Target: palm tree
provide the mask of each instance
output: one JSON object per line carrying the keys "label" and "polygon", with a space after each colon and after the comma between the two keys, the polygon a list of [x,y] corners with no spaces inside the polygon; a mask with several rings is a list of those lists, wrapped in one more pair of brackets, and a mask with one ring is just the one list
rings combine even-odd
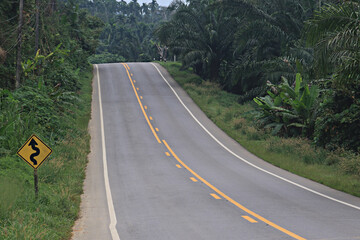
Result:
{"label": "palm tree", "polygon": [[[223,0],[230,13],[238,19],[238,29],[235,35],[233,59],[227,68],[227,80],[228,88],[237,93],[243,94],[254,88],[258,88],[261,91],[267,80],[275,83],[280,81],[281,77],[283,76],[289,79],[295,79],[296,70],[296,61],[306,66],[310,66],[312,59],[311,49],[304,48],[303,44],[299,41],[304,23],[303,22],[311,16],[315,2],[311,0],[254,0],[252,6],[242,0]],[[256,96],[249,96],[249,99]],[[254,91],[258,95],[259,91]]]}
{"label": "palm tree", "polygon": [[234,19],[230,17],[226,17],[226,12],[220,9],[216,11],[211,11],[211,1],[201,0],[196,1],[190,1],[189,5],[182,4],[177,10],[170,21],[163,24],[157,29],[156,34],[162,43],[173,49],[176,54],[181,54],[183,63],[185,67],[193,67],[196,73],[212,81],[219,81],[219,73],[221,64],[231,52],[233,42],[233,38],[236,28]]}
{"label": "palm tree", "polygon": [[316,49],[315,54],[317,62],[316,68],[319,73],[319,77],[326,77],[335,72],[333,79],[336,87],[348,91],[359,90],[360,72],[360,5],[359,1],[351,1],[345,1],[338,5],[327,5],[319,12],[311,20],[307,22],[307,42]]}
{"label": "palm tree", "polygon": [[326,146],[341,146],[356,151],[360,151],[360,67],[360,6],[359,1],[350,0],[335,4],[325,5],[307,24],[307,41],[309,45],[314,46],[315,50],[316,63],[315,68],[319,78],[324,78],[323,83],[323,93],[325,100],[322,105],[320,114],[321,116],[317,121],[315,138],[318,144]]}
{"label": "palm tree", "polygon": [[296,71],[296,58],[301,57],[300,62],[311,62],[311,52],[299,43],[304,20],[311,16],[316,0],[254,0],[250,1],[244,0],[190,0],[187,5],[183,4],[178,8],[170,21],[160,26],[156,33],[161,42],[169,47],[182,56],[182,60],[185,67],[191,66],[200,75],[212,81],[219,81],[227,90],[239,93],[243,93],[255,87],[260,86],[270,77],[279,81],[281,76],[285,75],[290,79],[295,77]]}

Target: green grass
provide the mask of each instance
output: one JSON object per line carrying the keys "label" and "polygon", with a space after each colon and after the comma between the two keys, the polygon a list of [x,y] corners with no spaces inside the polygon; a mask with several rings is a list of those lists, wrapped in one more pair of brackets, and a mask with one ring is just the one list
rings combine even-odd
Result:
{"label": "green grass", "polygon": [[257,128],[254,116],[255,104],[251,102],[243,104],[238,103],[239,96],[224,91],[216,84],[204,81],[190,70],[180,70],[182,64],[171,62],[164,63],[159,63],[166,68],[173,77],[212,121],[231,137],[237,141],[249,151],[268,162],[274,165],[299,175],[339,190],[356,196],[360,196],[360,156],[340,149],[334,153],[321,148],[316,148],[309,140],[300,138],[281,138],[276,136],[272,136],[269,132]]}
{"label": "green grass", "polygon": [[79,102],[76,106],[68,108],[69,113],[62,116],[60,126],[65,126],[66,132],[65,136],[57,144],[53,143],[45,137],[39,136],[53,149],[53,153],[42,165],[38,170],[39,180],[39,198],[35,199],[33,179],[33,169],[22,160],[14,154],[0,158],[0,239],[68,239],[71,237],[72,227],[78,216],[80,204],[80,196],[83,192],[82,185],[85,175],[85,169],[87,162],[87,156],[89,152],[89,136],[87,130],[91,109],[91,82],[92,76],[90,67],[87,72],[83,73],[81,77],[81,83],[82,87],[79,96]]}

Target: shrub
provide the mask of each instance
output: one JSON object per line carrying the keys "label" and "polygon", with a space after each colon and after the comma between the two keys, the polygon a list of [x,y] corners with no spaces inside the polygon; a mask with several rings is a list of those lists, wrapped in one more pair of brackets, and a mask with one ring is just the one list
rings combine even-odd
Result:
{"label": "shrub", "polygon": [[360,156],[354,154],[354,155],[350,157],[346,157],[340,158],[340,163],[339,161],[340,169],[349,174],[353,174],[358,175],[360,176]]}
{"label": "shrub", "polygon": [[53,87],[60,86],[62,90],[69,91],[77,91],[80,89],[79,82],[79,69],[74,70],[70,65],[69,63],[65,63],[57,62],[58,63],[53,63],[44,74],[45,83],[49,86]]}
{"label": "shrub", "polygon": [[140,62],[148,62],[152,61],[151,57],[150,55],[145,53],[141,53],[139,56],[139,58],[137,60]]}
{"label": "shrub", "polygon": [[88,58],[88,62],[92,64],[110,63],[125,62],[125,58],[122,56],[116,54],[112,54],[107,52],[103,52],[105,53],[97,54],[93,55]]}
{"label": "shrub", "polygon": [[0,157],[9,154],[14,154],[19,146],[21,146],[22,142],[26,140],[24,136],[30,136],[37,125],[34,112],[22,111],[21,107],[21,103],[10,91],[6,90],[1,90],[0,93],[0,143]]}
{"label": "shrub", "polygon": [[319,111],[319,116],[316,121],[315,126],[314,141],[319,145],[327,148],[331,150],[341,147],[357,152],[360,152],[360,104],[355,101],[349,96],[345,97],[343,96],[339,96],[331,91],[326,98]]}
{"label": "shrub", "polygon": [[295,86],[291,87],[287,79],[282,76],[282,83],[276,86],[269,83],[269,87],[271,87],[272,91],[268,91],[268,95],[264,97],[258,97],[253,100],[259,105],[258,120],[262,127],[273,129],[272,133],[287,136],[297,136],[301,134],[308,136],[312,134],[316,118],[317,102],[317,98],[319,95],[319,91],[316,85],[310,88],[308,84],[302,80],[301,74],[296,74]]}
{"label": "shrub", "polygon": [[246,120],[243,118],[235,118],[237,119],[233,119],[232,126],[233,124],[233,129],[237,130],[243,128],[241,127],[246,126]]}
{"label": "shrub", "polygon": [[238,103],[240,104],[244,104],[246,102],[253,100],[254,98],[264,96],[266,93],[266,86],[262,86],[251,89],[244,94],[240,95],[238,98]]}

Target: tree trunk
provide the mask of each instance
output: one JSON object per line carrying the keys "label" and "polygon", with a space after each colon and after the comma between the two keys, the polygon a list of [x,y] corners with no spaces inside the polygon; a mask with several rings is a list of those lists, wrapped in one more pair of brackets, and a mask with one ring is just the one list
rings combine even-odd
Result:
{"label": "tree trunk", "polygon": [[36,15],[35,32],[35,54],[36,54],[39,48],[39,16],[40,0],[36,0]]}
{"label": "tree trunk", "polygon": [[15,88],[19,88],[20,86],[21,68],[21,57],[22,39],[22,34],[23,16],[23,0],[20,0],[19,7],[19,17],[18,36],[18,40],[17,45],[18,43],[17,50],[17,54],[16,75],[15,84]]}
{"label": "tree trunk", "polygon": [[219,79],[218,80],[220,67],[221,62],[217,57],[213,57],[213,58],[210,62],[210,75],[209,77],[211,82],[217,82]]}
{"label": "tree trunk", "polygon": [[57,4],[56,0],[49,0],[48,6],[47,9],[47,13],[51,16],[53,13],[54,12],[56,11],[56,4],[57,6],[56,2]]}

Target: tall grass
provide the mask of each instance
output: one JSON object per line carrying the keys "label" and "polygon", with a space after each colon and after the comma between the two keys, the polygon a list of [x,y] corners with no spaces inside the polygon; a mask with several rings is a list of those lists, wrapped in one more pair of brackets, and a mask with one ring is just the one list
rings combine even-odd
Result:
{"label": "tall grass", "polygon": [[241,97],[224,91],[216,84],[204,81],[189,70],[181,70],[181,63],[168,62],[166,63],[161,63],[201,109],[205,112],[208,117],[224,131],[248,150],[263,159],[277,166],[301,176],[308,178],[331,187],[351,194],[356,196],[360,196],[360,156],[350,152],[340,149],[336,151],[329,151],[322,148],[315,147],[309,140],[301,138],[283,138],[271,135],[266,129],[259,129],[254,119],[254,114],[255,104],[251,102],[241,104],[237,103],[243,98]]}
{"label": "tall grass", "polygon": [[[78,215],[83,182],[89,149],[89,136],[87,132],[87,125],[90,117],[91,105],[91,69],[89,68],[82,76],[80,80],[82,87],[77,97],[71,94],[58,95],[59,99],[53,99],[49,103],[46,95],[41,96],[42,92],[35,89],[33,93],[26,93],[28,97],[33,96],[29,101],[39,101],[51,108],[48,110],[44,105],[34,106],[34,111],[25,112],[26,107],[32,107],[19,100],[19,94],[25,97],[25,93],[5,93],[1,101],[8,101],[10,94],[13,95],[15,103],[11,106],[0,105],[2,109],[0,116],[0,139],[2,150],[0,157],[0,239],[67,239],[71,237],[72,226]],[[39,134],[42,139],[53,149],[53,153],[38,170],[39,180],[39,196],[36,200],[34,195],[33,170],[22,160],[15,155],[16,151],[26,140],[33,133]],[[66,107],[56,106],[66,99]],[[41,112],[50,110],[51,112]]]}

